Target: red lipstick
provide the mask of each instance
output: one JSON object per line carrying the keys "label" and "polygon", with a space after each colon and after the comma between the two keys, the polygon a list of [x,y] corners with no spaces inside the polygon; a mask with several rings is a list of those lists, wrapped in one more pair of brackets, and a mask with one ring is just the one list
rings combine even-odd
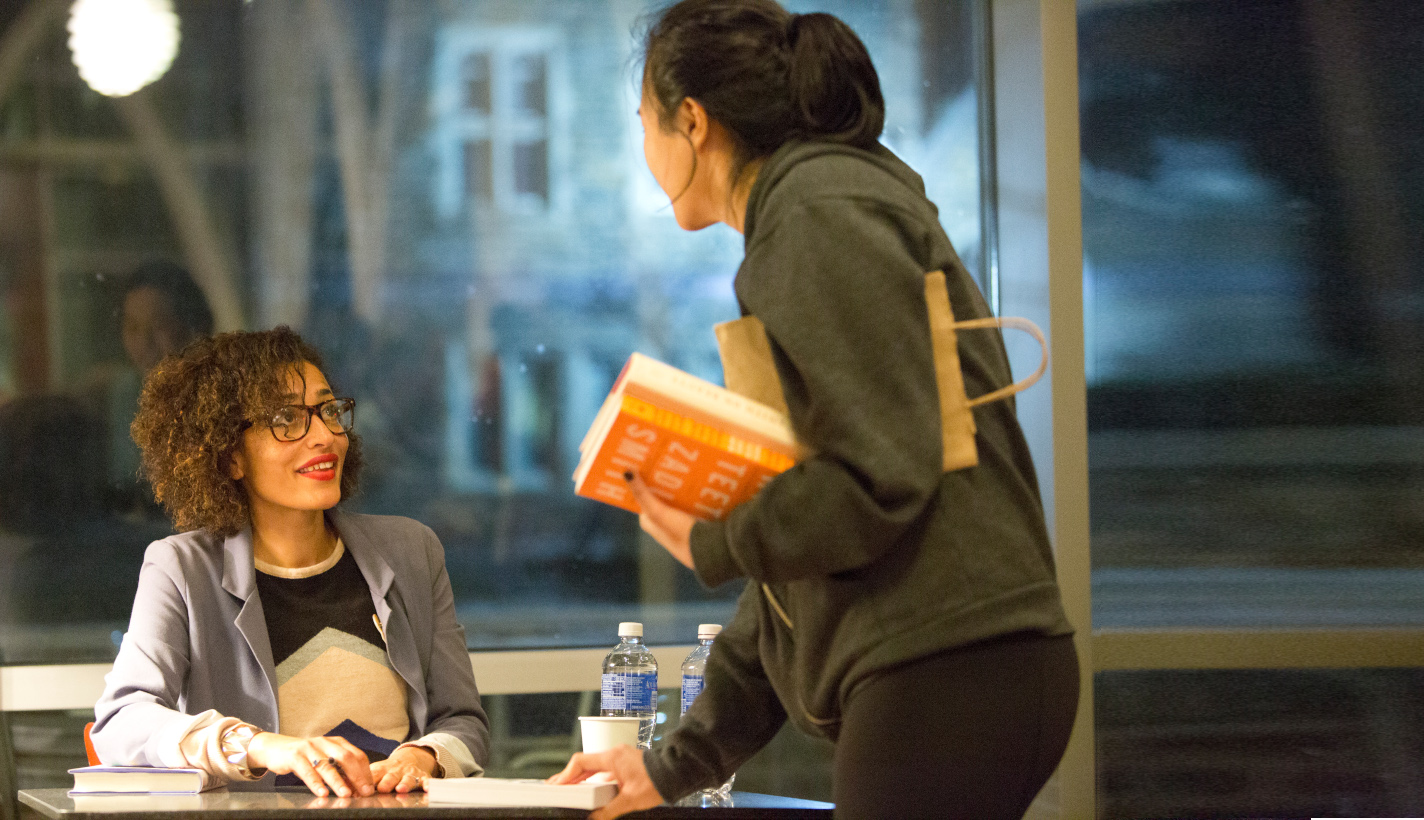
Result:
{"label": "red lipstick", "polygon": [[321,481],[328,481],[336,478],[336,470],[339,460],[335,454],[323,454],[312,458],[299,467],[297,471],[301,476]]}

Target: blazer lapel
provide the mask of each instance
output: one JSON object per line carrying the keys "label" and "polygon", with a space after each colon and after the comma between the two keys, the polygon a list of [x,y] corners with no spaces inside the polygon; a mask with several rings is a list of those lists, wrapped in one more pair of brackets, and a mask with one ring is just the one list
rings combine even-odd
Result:
{"label": "blazer lapel", "polygon": [[240,532],[224,540],[223,588],[244,603],[234,621],[235,626],[244,639],[262,671],[270,690],[270,702],[272,706],[272,725],[276,728],[277,718],[276,708],[277,694],[274,659],[260,598],[256,593],[256,582],[252,543],[251,529],[249,524]]}

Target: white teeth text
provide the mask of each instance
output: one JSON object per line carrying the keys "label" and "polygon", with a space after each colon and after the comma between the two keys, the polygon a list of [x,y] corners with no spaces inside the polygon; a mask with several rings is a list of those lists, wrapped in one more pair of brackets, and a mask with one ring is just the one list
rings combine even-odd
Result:
{"label": "white teeth text", "polygon": [[330,461],[325,461],[306,467],[299,469],[297,473],[307,473],[316,471],[329,470],[334,469],[336,463],[335,459]]}

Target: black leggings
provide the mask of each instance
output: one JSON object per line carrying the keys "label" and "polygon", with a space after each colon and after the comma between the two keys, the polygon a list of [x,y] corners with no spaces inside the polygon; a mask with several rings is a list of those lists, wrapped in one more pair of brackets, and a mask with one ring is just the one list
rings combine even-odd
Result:
{"label": "black leggings", "polygon": [[883,672],[858,687],[848,700],[834,754],[833,792],[838,820],[948,818],[1019,820],[1055,769],[1064,752],[1075,717],[1079,694],[1078,660],[1071,638],[1020,633],[940,653]]}

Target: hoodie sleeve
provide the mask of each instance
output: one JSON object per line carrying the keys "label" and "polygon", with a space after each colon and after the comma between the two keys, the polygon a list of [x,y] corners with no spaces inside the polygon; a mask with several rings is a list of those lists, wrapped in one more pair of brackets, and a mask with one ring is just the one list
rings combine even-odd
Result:
{"label": "hoodie sleeve", "polygon": [[699,788],[709,788],[722,783],[776,735],[787,716],[764,671],[757,652],[757,602],[746,599],[759,594],[755,584],[747,584],[732,622],[714,641],[705,672],[705,686],[678,725],[658,748],[644,752],[644,761],[655,787],[665,800],[671,803]]}

